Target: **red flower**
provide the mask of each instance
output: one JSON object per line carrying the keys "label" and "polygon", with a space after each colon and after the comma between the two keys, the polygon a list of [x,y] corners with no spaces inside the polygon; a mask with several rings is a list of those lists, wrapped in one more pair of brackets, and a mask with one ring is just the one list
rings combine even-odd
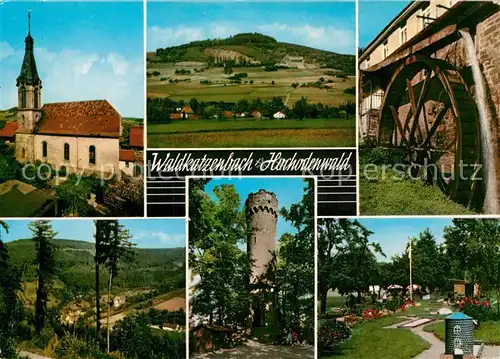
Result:
{"label": "red flower", "polygon": [[474,305],[478,305],[479,301],[476,299],[474,299]]}
{"label": "red flower", "polygon": [[489,305],[487,301],[488,300],[483,300],[482,304],[484,307],[488,307]]}

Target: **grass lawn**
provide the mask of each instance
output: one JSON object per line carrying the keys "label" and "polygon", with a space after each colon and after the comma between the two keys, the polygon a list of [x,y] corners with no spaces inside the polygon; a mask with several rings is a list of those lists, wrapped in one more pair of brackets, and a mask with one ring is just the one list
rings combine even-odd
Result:
{"label": "grass lawn", "polygon": [[351,147],[355,146],[355,123],[353,119],[339,119],[291,120],[252,120],[204,120],[189,122],[185,121],[168,124],[154,124],[148,125],[148,146],[153,148],[170,147]]}
{"label": "grass lawn", "polygon": [[[489,321],[487,322],[483,322],[480,324],[480,328],[474,331],[474,339],[483,341],[487,345],[500,345],[500,322],[496,321]],[[440,322],[424,326],[424,331],[432,333],[440,340],[444,341],[445,337],[445,322]]]}
{"label": "grass lawn", "polygon": [[403,179],[393,170],[387,169],[384,176],[380,167],[377,167],[377,173],[370,171],[366,176],[363,165],[360,169],[360,213],[363,215],[475,215],[478,214],[448,199],[444,193],[436,187],[430,186],[418,180]]}
{"label": "grass lawn", "polygon": [[398,313],[386,317],[359,325],[354,328],[352,339],[348,342],[341,345],[336,353],[325,355],[321,355],[321,358],[369,359],[376,358],[407,359],[412,358],[430,347],[430,344],[408,329],[385,329],[385,327],[405,321],[405,319],[397,317],[406,313]]}

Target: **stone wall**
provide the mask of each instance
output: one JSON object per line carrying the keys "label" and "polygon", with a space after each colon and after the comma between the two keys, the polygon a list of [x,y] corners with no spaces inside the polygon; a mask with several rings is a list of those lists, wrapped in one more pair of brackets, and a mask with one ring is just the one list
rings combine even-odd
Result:
{"label": "stone wall", "polygon": [[247,217],[250,228],[250,233],[247,244],[247,250],[250,254],[250,258],[254,260],[254,264],[251,281],[254,282],[260,276],[265,273],[267,265],[272,258],[272,254],[276,249],[276,236],[277,216],[278,202],[276,196],[272,193],[260,189],[257,193],[253,193],[248,196],[246,203],[246,209]]}
{"label": "stone wall", "polygon": [[475,38],[477,53],[485,80],[488,94],[490,118],[494,136],[496,140],[496,167],[498,192],[500,197],[500,158],[499,154],[500,150],[500,62],[500,10],[477,26]]}

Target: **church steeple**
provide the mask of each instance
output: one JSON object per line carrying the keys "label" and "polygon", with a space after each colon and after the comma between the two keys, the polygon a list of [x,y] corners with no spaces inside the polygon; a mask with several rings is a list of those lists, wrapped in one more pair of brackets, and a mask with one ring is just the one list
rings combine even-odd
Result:
{"label": "church steeple", "polygon": [[31,15],[28,11],[28,33],[25,39],[25,53],[19,76],[17,78],[16,85],[18,89],[18,119],[21,129],[22,130],[31,133],[35,131],[35,127],[41,116],[41,109],[42,105],[41,100],[41,96],[42,82],[38,74],[34,54],[34,41],[31,35]]}
{"label": "church steeple", "polygon": [[28,14],[28,33],[25,39],[25,53],[23,62],[20,74],[17,79],[17,86],[21,85],[35,85],[42,84],[38,74],[33,49],[34,51],[34,41],[31,35],[31,16],[29,11]]}

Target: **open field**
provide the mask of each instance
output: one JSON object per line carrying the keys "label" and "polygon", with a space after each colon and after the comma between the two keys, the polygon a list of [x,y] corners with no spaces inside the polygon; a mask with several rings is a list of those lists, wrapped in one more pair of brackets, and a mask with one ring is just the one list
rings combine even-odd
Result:
{"label": "open field", "polygon": [[[261,67],[250,67],[234,68],[233,75],[224,74],[224,68],[211,68],[195,74],[194,69],[201,69],[204,64],[195,62],[184,62],[180,63],[155,63],[148,66],[148,73],[159,72],[159,76],[152,76],[147,79],[148,97],[169,97],[175,100],[183,100],[188,101],[192,98],[202,101],[215,101],[236,102],[242,99],[252,100],[258,98],[262,100],[268,100],[274,97],[280,97],[284,100],[288,99],[287,105],[291,106],[303,96],[308,98],[308,102],[337,106],[349,101],[355,102],[355,95],[343,93],[345,89],[355,86],[355,77],[350,77],[343,79],[325,75],[325,71],[336,71],[328,68],[285,69],[267,72]],[[304,83],[317,82],[322,76],[328,89],[321,89],[313,87],[298,87],[293,90],[292,83]],[[237,73],[247,73],[249,77],[242,79],[242,84],[230,84],[230,77]],[[174,73],[181,69],[190,70],[190,74],[182,75]],[[212,81],[210,85],[200,84],[202,80]],[[177,79],[183,82],[169,83],[169,79]],[[328,83],[329,79],[333,83]]]}
{"label": "open field", "polygon": [[186,309],[186,298],[179,297],[175,297],[168,300],[167,300],[155,305],[154,308],[160,310],[177,311],[182,309],[184,312]]}
{"label": "open field", "polygon": [[314,120],[204,120],[196,121],[196,126],[191,122],[186,121],[168,124],[148,124],[148,147],[171,147],[305,147],[350,147],[355,146],[355,123],[353,119],[336,119],[332,120],[322,119]]}

